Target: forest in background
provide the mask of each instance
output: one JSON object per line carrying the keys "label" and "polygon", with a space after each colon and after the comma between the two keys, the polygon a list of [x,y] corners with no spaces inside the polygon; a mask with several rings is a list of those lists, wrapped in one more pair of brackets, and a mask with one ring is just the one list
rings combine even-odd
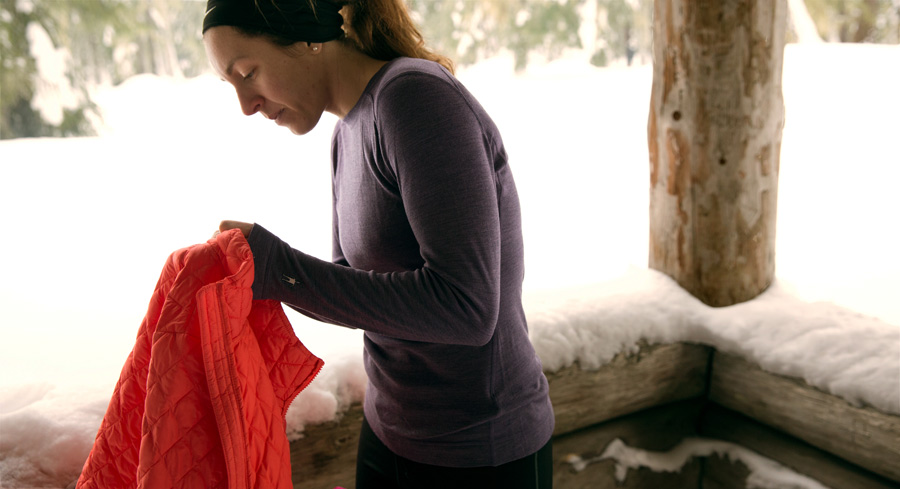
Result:
{"label": "forest in background", "polygon": [[[145,73],[176,77],[193,77],[210,71],[200,33],[206,0],[0,0],[0,139],[93,135],[92,121],[98,116],[90,94],[99,86],[116,85],[133,76]],[[653,0],[406,0],[430,47],[453,58],[461,68],[502,53],[512,53],[518,71],[532,62],[552,60],[574,50],[584,54],[586,60],[597,66],[644,64],[650,62]],[[792,13],[805,3],[807,20],[811,20],[820,38],[827,42],[900,43],[900,0],[790,0]]]}

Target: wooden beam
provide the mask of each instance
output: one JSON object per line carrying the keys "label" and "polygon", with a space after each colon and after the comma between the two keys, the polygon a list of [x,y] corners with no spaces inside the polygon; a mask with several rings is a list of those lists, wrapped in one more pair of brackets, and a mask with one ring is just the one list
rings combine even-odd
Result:
{"label": "wooden beam", "polygon": [[707,372],[711,349],[701,345],[678,343],[665,345],[642,346],[637,354],[619,354],[608,364],[597,370],[582,370],[577,364],[546,375],[550,384],[550,396],[555,410],[556,422],[555,434],[563,434],[651,407],[705,395]]}
{"label": "wooden beam", "polygon": [[[556,416],[555,435],[563,434],[649,408],[682,400],[703,397],[706,385],[706,373],[711,351],[708,347],[691,344],[678,343],[666,345],[642,346],[636,354],[619,354],[608,364],[598,370],[584,371],[576,365],[547,375]],[[351,489],[354,485],[356,450],[362,417],[361,405],[354,405],[340,420],[306,427],[304,438],[291,444],[294,488],[318,488],[339,485]]]}
{"label": "wooden beam", "polygon": [[[900,418],[870,409],[853,407],[836,397],[811,388],[799,380],[771,374],[733,355],[715,353],[708,347],[689,344],[642,346],[636,355],[620,355],[599,370],[582,371],[576,365],[547,375],[557,420],[554,445],[555,487],[570,489],[618,487],[633,488],[643,487],[696,488],[700,467],[707,466],[704,487],[726,487],[745,476],[742,465],[712,460],[690,462],[684,475],[656,474],[647,470],[632,471],[622,486],[615,481],[613,461],[605,460],[589,465],[583,472],[575,472],[564,458],[571,453],[586,459],[599,456],[612,439],[621,438],[627,445],[654,451],[666,451],[687,436],[694,436],[699,422],[696,408],[708,399],[737,413],[712,405],[703,415],[702,436],[732,441],[836,488],[880,489],[900,487],[900,445]],[[356,448],[363,410],[357,403],[337,421],[307,427],[304,438],[291,444],[294,488],[354,488]],[[733,421],[740,412],[758,421]],[[706,383],[711,364],[711,379]]]}
{"label": "wooden beam", "polygon": [[809,386],[801,380],[772,374],[736,356],[718,352],[714,354],[710,386],[709,399],[732,410],[742,413],[767,425],[798,438],[812,445],[894,481],[900,482],[900,416],[883,413],[871,408],[853,406],[842,399]]}
{"label": "wooden beam", "polygon": [[650,168],[650,221],[649,266],[673,277],[683,288],[708,305],[725,306],[752,299],[767,288],[774,278],[777,188],[784,109],[781,85],[786,18],[785,0],[655,0],[653,24],[654,71],[648,123],[648,144]]}
{"label": "wooden beam", "polygon": [[[831,488],[876,489],[896,489],[898,484],[793,437],[762,424],[744,415],[710,403],[701,419],[700,432],[702,436],[731,442],[756,452],[793,470],[814,479]],[[725,462],[712,462],[715,468],[704,471],[716,479],[728,480],[736,479],[742,483],[746,478],[746,468]],[[708,487],[704,482],[704,489]]]}
{"label": "wooden beam", "polygon": [[306,427],[303,438],[290,444],[291,452],[292,478],[294,489],[318,489],[342,486],[348,489],[355,487],[355,473],[357,449],[363,412],[361,404],[354,404],[339,420]]}
{"label": "wooden beam", "polygon": [[728,458],[714,454],[703,459],[703,467],[701,476],[698,487],[705,489],[734,489],[747,487],[746,482],[750,472],[744,463],[740,461],[733,461]]}
{"label": "wooden beam", "polygon": [[691,399],[642,411],[555,438],[554,443],[554,487],[561,489],[641,489],[645,488],[696,489],[702,463],[699,459],[689,462],[678,473],[659,473],[646,469],[630,470],[622,483],[616,480],[615,462],[609,459],[592,462],[579,472],[568,461],[570,456],[576,455],[585,461],[601,456],[609,443],[618,438],[629,446],[654,451],[668,451],[686,437],[696,436],[696,428],[704,399]]}

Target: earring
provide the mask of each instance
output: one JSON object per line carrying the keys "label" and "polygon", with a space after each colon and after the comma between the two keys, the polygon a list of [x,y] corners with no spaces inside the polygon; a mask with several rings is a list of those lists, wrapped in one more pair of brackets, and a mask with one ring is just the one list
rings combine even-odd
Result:
{"label": "earring", "polygon": [[312,47],[313,52],[314,51],[318,51],[319,48],[316,46],[317,47]]}

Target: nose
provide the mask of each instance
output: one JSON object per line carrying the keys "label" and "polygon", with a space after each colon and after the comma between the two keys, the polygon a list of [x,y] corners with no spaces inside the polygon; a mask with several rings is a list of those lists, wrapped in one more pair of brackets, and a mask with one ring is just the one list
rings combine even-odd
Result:
{"label": "nose", "polygon": [[263,97],[253,94],[243,93],[237,89],[237,93],[242,112],[246,115],[250,116],[258,112],[262,108],[264,101]]}

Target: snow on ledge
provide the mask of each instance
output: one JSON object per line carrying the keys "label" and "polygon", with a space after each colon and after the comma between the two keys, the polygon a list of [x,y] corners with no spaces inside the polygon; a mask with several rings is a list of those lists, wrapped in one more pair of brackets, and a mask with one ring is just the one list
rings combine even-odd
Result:
{"label": "snow on ledge", "polygon": [[810,303],[799,300],[778,281],[759,297],[737,305],[720,308],[709,307],[690,295],[668,276],[650,269],[632,269],[618,279],[594,285],[527,296],[525,303],[532,341],[547,371],[554,371],[578,362],[582,368],[595,369],[607,363],[620,352],[632,353],[637,351],[640,339],[655,344],[685,342],[705,344],[724,352],[738,355],[771,373],[800,378],[814,387],[842,398],[856,406],[868,405],[886,413],[900,415],[900,327],[829,303]]}

